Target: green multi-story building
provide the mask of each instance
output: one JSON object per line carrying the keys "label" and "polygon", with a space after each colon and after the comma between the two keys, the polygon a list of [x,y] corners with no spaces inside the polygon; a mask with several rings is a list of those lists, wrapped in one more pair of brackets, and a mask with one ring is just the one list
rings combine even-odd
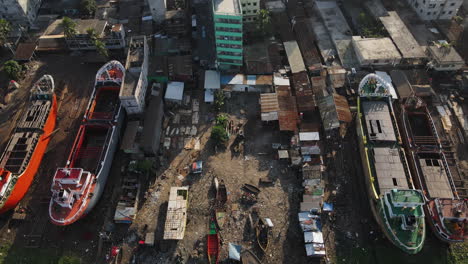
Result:
{"label": "green multi-story building", "polygon": [[239,67],[243,65],[243,35],[242,31],[243,27],[242,12],[239,0],[213,0],[213,13],[217,63],[220,69],[227,69],[235,67]]}

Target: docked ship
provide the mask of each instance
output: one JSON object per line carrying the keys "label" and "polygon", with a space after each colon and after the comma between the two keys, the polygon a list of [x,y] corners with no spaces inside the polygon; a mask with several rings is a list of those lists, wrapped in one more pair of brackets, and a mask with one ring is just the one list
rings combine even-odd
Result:
{"label": "docked ship", "polygon": [[101,68],[97,73],[93,92],[86,111],[71,150],[65,167],[56,169],[51,188],[52,194],[49,206],[49,215],[51,222],[57,225],[69,225],[80,219],[90,212],[99,200],[103,192],[109,173],[118,142],[120,129],[124,118],[124,114],[118,97],[125,69],[119,61],[110,61]]}
{"label": "docked ship", "polygon": [[359,87],[357,129],[361,157],[367,190],[372,212],[381,229],[390,242],[402,250],[410,254],[415,254],[421,251],[424,244],[426,232],[423,207],[424,197],[421,191],[414,188],[407,163],[406,156],[401,146],[401,140],[395,118],[389,84],[375,74],[369,74],[361,80]]}
{"label": "docked ship", "polygon": [[441,145],[437,130],[431,116],[425,103],[421,98],[413,96],[405,99],[401,106],[400,120],[404,134],[406,148],[410,160],[409,164],[412,171],[415,184],[418,189],[422,190],[426,203],[423,208],[426,216],[427,222],[436,236],[443,241],[448,243],[457,242],[462,242],[468,238],[468,200],[460,199],[454,184],[451,172]]}
{"label": "docked ship", "polygon": [[21,116],[5,149],[0,158],[0,214],[14,208],[24,196],[30,187],[38,170],[56,124],[57,106],[56,97],[54,93],[54,81],[51,75],[44,75],[32,86],[29,104],[25,113]]}

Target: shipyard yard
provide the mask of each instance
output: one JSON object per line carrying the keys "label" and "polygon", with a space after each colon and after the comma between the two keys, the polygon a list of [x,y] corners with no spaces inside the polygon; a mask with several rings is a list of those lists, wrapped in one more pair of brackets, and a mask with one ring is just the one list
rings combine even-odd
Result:
{"label": "shipyard yard", "polygon": [[[468,49],[468,4],[460,0],[441,1],[440,5],[428,1],[328,0],[282,1],[272,0],[89,0],[73,1],[33,0],[28,12],[18,12],[14,7],[23,8],[19,0],[0,2],[0,194],[0,264],[263,264],[468,264]],[[54,93],[34,85],[43,75],[50,75],[56,84]],[[56,95],[56,111],[47,112],[53,99]]]}

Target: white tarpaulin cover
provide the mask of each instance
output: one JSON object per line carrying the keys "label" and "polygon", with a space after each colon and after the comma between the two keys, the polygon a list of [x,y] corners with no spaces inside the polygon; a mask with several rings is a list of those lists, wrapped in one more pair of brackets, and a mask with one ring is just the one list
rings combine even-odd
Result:
{"label": "white tarpaulin cover", "polygon": [[165,100],[179,101],[181,102],[183,98],[184,87],[184,83],[182,82],[169,82],[167,86],[167,90],[165,96]]}
{"label": "white tarpaulin cover", "polygon": [[318,141],[320,139],[319,136],[319,132],[301,132],[300,131],[299,136],[300,141]]}
{"label": "white tarpaulin cover", "polygon": [[211,70],[207,70],[206,72],[205,70],[205,84],[204,88],[207,89],[220,89],[220,76],[219,72]]}

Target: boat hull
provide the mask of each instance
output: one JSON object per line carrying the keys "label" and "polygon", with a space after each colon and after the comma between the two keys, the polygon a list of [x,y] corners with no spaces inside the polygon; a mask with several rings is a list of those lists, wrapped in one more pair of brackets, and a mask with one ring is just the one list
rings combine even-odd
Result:
{"label": "boat hull", "polygon": [[95,206],[101,197],[105,187],[110,171],[118,144],[119,140],[121,127],[124,119],[123,111],[121,111],[118,117],[117,122],[113,128],[111,139],[109,143],[109,147],[107,148],[105,158],[104,158],[102,167],[99,172],[96,176],[96,184],[93,192],[93,196],[90,200],[84,212],[83,216],[89,213]]}
{"label": "boat hull", "polygon": [[[367,150],[364,143],[364,138],[362,125],[358,118],[356,118],[356,126],[358,138],[361,159],[364,175],[366,188],[369,199],[371,210],[374,217],[380,228],[383,232],[387,239],[394,245],[400,249],[410,254],[415,254],[419,252],[422,248],[424,243],[412,250],[406,248],[401,245],[397,237],[390,231],[383,218],[383,213],[384,208],[381,199],[378,195],[374,187],[372,176],[370,171],[371,165],[368,158],[367,154]],[[425,226],[424,228],[424,236],[425,234]]]}
{"label": "boat hull", "polygon": [[56,95],[54,94],[53,96],[51,108],[43,129],[43,133],[40,137],[32,155],[29,162],[27,167],[22,174],[18,176],[17,181],[10,194],[3,206],[0,210],[0,214],[4,213],[16,207],[16,206],[23,198],[29,189],[39,168],[48,145],[51,139],[50,135],[54,131],[56,123],[57,109],[57,104]]}

